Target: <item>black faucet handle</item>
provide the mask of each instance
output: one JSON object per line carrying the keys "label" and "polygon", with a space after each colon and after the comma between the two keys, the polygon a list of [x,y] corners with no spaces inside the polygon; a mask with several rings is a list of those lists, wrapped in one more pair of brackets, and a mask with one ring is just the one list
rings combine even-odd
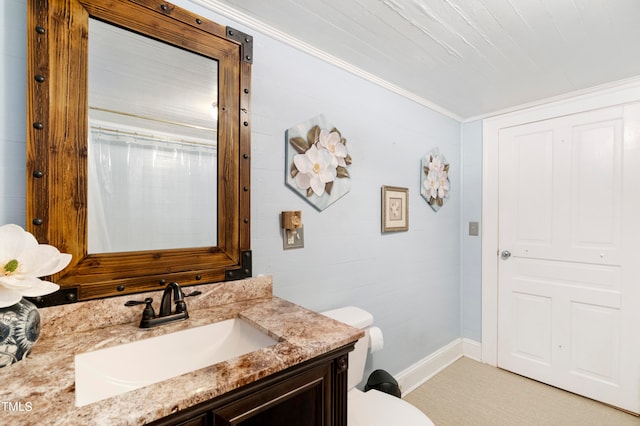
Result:
{"label": "black faucet handle", "polygon": [[187,307],[184,298],[194,296],[196,296],[202,293],[201,291],[194,291],[190,293],[187,294],[182,291],[181,294],[182,297],[178,300],[175,300],[175,313],[186,313],[187,311]]}
{"label": "black faucet handle", "polygon": [[155,318],[155,312],[152,305],[153,299],[151,298],[147,298],[143,301],[138,301],[132,300],[125,302],[125,306],[134,306],[143,304],[147,304],[146,305],[143,311],[142,318],[144,320],[152,319]]}
{"label": "black faucet handle", "polygon": [[151,298],[147,298],[143,301],[140,301],[130,300],[126,302],[125,301],[125,306],[129,306],[127,307],[134,306],[144,304],[149,304],[153,302],[153,299]]}

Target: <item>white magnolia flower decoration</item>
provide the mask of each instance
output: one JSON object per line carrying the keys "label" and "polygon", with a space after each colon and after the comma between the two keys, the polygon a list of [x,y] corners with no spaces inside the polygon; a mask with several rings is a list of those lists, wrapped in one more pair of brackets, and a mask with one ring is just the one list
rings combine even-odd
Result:
{"label": "white magnolia flower decoration", "polygon": [[298,154],[294,156],[294,163],[298,171],[298,173],[295,178],[298,186],[303,189],[307,189],[311,187],[314,193],[319,196],[325,192],[325,184],[333,181],[336,177],[336,160],[327,149],[317,149],[314,144],[303,154]]}
{"label": "white magnolia flower decoration", "polygon": [[428,197],[430,198],[437,199],[440,186],[438,176],[433,173],[429,173],[426,178],[423,182],[424,188]]}
{"label": "white magnolia flower decoration", "polygon": [[448,171],[449,173],[449,165],[441,154],[435,149],[424,157],[422,161],[423,172],[421,194],[432,208],[436,211],[443,206],[446,201],[449,197],[450,185]]}
{"label": "white magnolia flower decoration", "polygon": [[17,225],[9,224],[0,226],[0,307],[7,307],[18,303],[23,296],[34,297],[49,294],[59,289],[58,285],[38,278],[59,272],[71,262],[71,254],[61,253],[52,245],[39,244],[33,235]]}
{"label": "white magnolia flower decoration", "polygon": [[438,175],[442,174],[444,171],[445,166],[442,162],[442,161],[439,155],[431,156],[431,160],[428,165],[429,173],[434,173]]}
{"label": "white magnolia flower decoration", "polygon": [[338,166],[347,167],[347,164],[345,160],[348,154],[348,150],[342,141],[339,132],[335,131],[330,132],[324,129],[320,131],[318,144],[319,146],[328,150],[334,159]]}
{"label": "white magnolia flower decoration", "polygon": [[290,174],[298,188],[306,190],[306,197],[314,196],[320,197],[326,194],[330,195],[335,181],[339,179],[350,178],[347,168],[353,163],[346,146],[346,139],[342,137],[339,131],[334,128],[330,131],[321,129],[319,125],[315,125],[308,130],[306,139],[300,136],[296,136],[289,139],[289,143],[295,150],[297,154],[293,156],[293,163],[290,168]]}

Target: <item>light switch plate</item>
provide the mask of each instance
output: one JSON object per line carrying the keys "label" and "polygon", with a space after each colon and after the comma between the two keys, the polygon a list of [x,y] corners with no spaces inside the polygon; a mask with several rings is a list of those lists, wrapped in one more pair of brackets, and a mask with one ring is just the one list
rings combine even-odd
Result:
{"label": "light switch plate", "polygon": [[291,230],[283,229],[283,249],[285,250],[299,248],[304,248],[304,227]]}
{"label": "light switch plate", "polygon": [[469,222],[469,235],[472,236],[478,236],[479,234],[479,222]]}

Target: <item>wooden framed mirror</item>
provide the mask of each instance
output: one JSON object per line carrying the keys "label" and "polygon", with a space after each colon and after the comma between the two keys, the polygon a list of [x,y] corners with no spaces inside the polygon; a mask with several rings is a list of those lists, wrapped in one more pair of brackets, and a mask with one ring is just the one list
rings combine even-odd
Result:
{"label": "wooden framed mirror", "polygon": [[[250,229],[250,86],[253,38],[234,29],[222,26],[169,3],[155,0],[29,0],[27,24],[28,44],[27,87],[27,229],[42,243],[50,244],[73,256],[70,266],[49,279],[62,287],[58,292],[35,300],[40,307],[159,289],[172,280],[183,286],[239,279],[251,276]],[[92,164],[104,162],[104,158],[94,156],[92,129],[106,130],[105,121],[110,125],[118,121],[118,135],[163,134],[163,146],[177,141],[191,145],[194,137],[216,153],[212,156],[200,156],[198,161],[213,167],[206,172],[218,179],[199,193],[189,181],[169,195],[158,194],[165,203],[155,205],[145,202],[134,207],[143,217],[131,222],[121,217],[123,209],[119,204],[95,203],[94,187],[105,183],[92,177],[96,174]],[[128,55],[119,50],[108,58],[95,59],[98,33],[95,27],[105,27],[111,32],[130,34],[139,39],[136,49],[148,49],[151,44],[169,52]],[[151,97],[147,107],[137,110],[127,109],[147,95],[141,95],[105,106],[99,94],[117,93],[120,83],[134,79],[132,72],[139,67],[143,70],[123,92],[148,84],[161,98]],[[196,238],[165,246],[147,241],[180,223],[190,221],[197,223],[193,234],[205,234],[203,241]],[[120,234],[131,237],[132,245],[96,244],[95,216],[108,216],[114,213],[121,214],[101,223],[106,238]],[[198,111],[191,110],[190,100],[203,95],[208,108],[216,112],[205,126],[197,120]],[[165,217],[174,211],[190,213],[200,208],[188,200],[210,197],[212,207],[195,218]],[[165,175],[144,178],[162,189],[180,173],[176,167],[164,164]],[[185,131],[151,128],[150,122],[206,129],[213,133],[194,136]],[[183,81],[199,80],[197,72],[210,76],[209,69],[214,70],[211,83],[187,89],[179,86]],[[167,220],[148,227],[150,235],[137,237],[145,221],[151,221],[153,213]],[[112,78],[98,91],[94,77],[108,67]],[[124,180],[119,187],[137,188],[140,195],[149,192],[140,180]],[[101,44],[105,47],[134,44],[113,39]],[[143,68],[144,57],[166,60]],[[159,117],[167,110],[178,110],[178,117]],[[154,105],[162,107],[158,117],[150,117]],[[184,157],[184,152],[172,145],[171,153]],[[124,179],[120,171],[106,180]],[[179,76],[181,68],[196,73]],[[182,236],[187,232],[179,228],[173,233]],[[127,117],[126,122],[104,115],[111,117]]]}

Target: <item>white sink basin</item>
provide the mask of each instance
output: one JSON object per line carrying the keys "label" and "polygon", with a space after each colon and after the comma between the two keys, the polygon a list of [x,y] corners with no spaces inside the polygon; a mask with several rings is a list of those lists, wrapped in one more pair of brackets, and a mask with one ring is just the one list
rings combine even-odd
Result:
{"label": "white sink basin", "polygon": [[276,344],[278,342],[239,318],[228,320],[117,346],[76,355],[75,362],[76,406],[81,406],[95,402],[174,377]]}

